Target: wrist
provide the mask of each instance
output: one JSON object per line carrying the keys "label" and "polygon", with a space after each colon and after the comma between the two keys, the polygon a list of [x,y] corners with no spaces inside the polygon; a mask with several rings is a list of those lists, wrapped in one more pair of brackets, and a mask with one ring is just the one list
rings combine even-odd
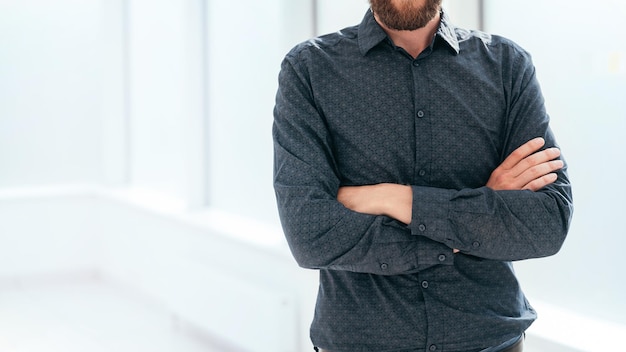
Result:
{"label": "wrist", "polygon": [[384,214],[402,222],[408,225],[411,221],[413,196],[411,187],[407,185],[393,184],[381,184],[384,197],[383,206],[383,210]]}

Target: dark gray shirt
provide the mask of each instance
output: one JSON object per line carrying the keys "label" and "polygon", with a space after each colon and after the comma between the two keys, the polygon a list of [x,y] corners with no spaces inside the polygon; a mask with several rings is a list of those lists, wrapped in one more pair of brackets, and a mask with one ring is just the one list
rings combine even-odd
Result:
{"label": "dark gray shirt", "polygon": [[[572,196],[565,168],[558,172],[558,181],[539,191],[494,191],[484,186],[493,170],[516,148],[535,137],[544,137],[547,147],[556,146],[529,54],[508,39],[453,27],[444,14],[432,45],[415,60],[402,49],[395,47],[368,11],[360,25],[302,43],[289,52],[281,65],[273,131],[275,154],[274,184],[283,229],[295,259],[302,267],[320,270],[320,285],[311,335],[314,345],[334,351],[473,351],[500,344],[519,335],[534,321],[536,314],[523,295],[510,262],[556,254],[565,239],[572,212]],[[357,213],[346,208],[335,199],[339,186],[387,183],[412,185],[413,197],[412,221],[408,226],[388,217]],[[453,247],[462,252],[453,254]]]}

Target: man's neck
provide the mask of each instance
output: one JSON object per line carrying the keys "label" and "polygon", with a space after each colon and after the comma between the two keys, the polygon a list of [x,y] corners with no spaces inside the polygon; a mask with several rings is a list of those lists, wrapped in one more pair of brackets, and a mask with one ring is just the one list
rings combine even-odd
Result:
{"label": "man's neck", "polygon": [[441,15],[437,14],[425,27],[411,31],[406,30],[402,31],[396,30],[389,28],[376,17],[374,13],[376,20],[396,46],[401,47],[414,58],[417,58],[422,51],[432,44],[433,38],[437,31],[440,23]]}

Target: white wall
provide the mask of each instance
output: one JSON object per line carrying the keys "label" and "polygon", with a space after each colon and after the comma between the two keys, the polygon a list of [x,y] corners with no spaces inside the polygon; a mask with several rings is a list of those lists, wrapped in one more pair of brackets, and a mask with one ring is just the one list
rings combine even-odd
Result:
{"label": "white wall", "polygon": [[202,53],[201,46],[202,16],[199,1],[182,1],[175,5],[169,0],[152,1],[142,0],[130,0],[127,6],[128,15],[129,80],[130,182],[134,185],[163,192],[187,200],[189,186],[203,192],[202,184],[191,184],[194,180],[191,175],[196,172],[202,175],[202,168],[193,166],[203,164],[202,152],[194,153],[195,140],[202,138],[203,114],[202,107]]}
{"label": "white wall", "polygon": [[66,183],[88,183],[99,182],[101,178],[100,139],[101,107],[101,41],[101,21],[98,1],[60,0],[55,2],[30,0],[28,4],[20,0],[2,0],[0,7],[0,187]]}
{"label": "white wall", "polygon": [[315,27],[318,35],[321,35],[334,32],[349,26],[352,26],[360,23],[366,11],[369,7],[368,0],[345,0],[341,1],[333,0],[315,0],[316,10],[316,22]]}
{"label": "white wall", "polygon": [[48,280],[98,274],[106,280],[122,282],[161,302],[173,315],[249,351],[262,350],[269,345],[286,352],[309,349],[308,330],[316,288],[315,272],[300,270],[290,256],[279,228],[271,182],[272,155],[271,140],[272,109],[280,60],[290,47],[312,35],[311,3],[282,0],[237,2],[204,0],[63,0],[52,2],[40,0],[2,1],[0,8],[0,224],[0,285],[25,280]]}
{"label": "white wall", "polygon": [[282,58],[292,46],[312,36],[311,2],[283,0],[265,1],[246,0],[242,1],[210,1],[207,9],[208,37],[208,100],[210,121],[208,126],[210,171],[209,184],[209,205],[278,224],[274,193],[272,187],[272,152],[271,127],[273,119],[272,113],[277,85],[277,78]]}
{"label": "white wall", "polygon": [[570,167],[569,171],[573,185],[575,209],[573,225],[562,252],[552,258],[517,264],[519,273],[528,293],[532,296],[584,314],[626,324],[626,306],[623,301],[626,284],[620,259],[626,244],[626,233],[622,223],[626,208],[626,190],[623,186],[623,175],[626,171],[626,158],[622,155],[626,149],[626,139],[622,136],[626,130],[626,43],[622,38],[626,35],[626,3],[616,0],[599,0],[594,2],[557,0],[551,1],[495,1],[487,1],[486,23],[489,31],[505,35],[520,43],[533,55],[554,129]]}
{"label": "white wall", "polygon": [[271,181],[272,153],[271,134],[272,112],[277,76],[282,57],[295,44],[312,36],[311,0],[295,2],[286,0],[233,2],[212,0],[158,1],[132,0],[63,0],[52,2],[40,0],[8,0],[0,2],[0,43],[3,54],[0,58],[0,129],[0,188],[83,183],[140,188],[165,195],[193,209],[209,205],[273,223],[278,223]]}

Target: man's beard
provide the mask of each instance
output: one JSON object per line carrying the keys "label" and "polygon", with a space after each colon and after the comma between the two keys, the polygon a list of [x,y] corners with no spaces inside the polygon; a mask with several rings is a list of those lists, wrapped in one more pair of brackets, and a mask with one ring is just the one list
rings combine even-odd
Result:
{"label": "man's beard", "polygon": [[439,12],[442,0],[425,0],[424,4],[420,6],[418,0],[402,0],[396,1],[397,5],[392,4],[392,0],[370,0],[370,6],[377,19],[388,28],[396,30],[405,30],[410,31],[425,27]]}

